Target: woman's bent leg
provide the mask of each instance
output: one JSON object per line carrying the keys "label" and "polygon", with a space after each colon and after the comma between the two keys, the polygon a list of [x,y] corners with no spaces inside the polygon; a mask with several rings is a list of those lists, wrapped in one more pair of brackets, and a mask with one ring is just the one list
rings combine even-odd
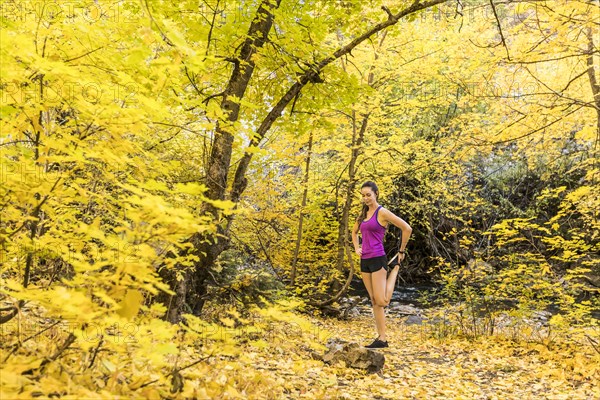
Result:
{"label": "woman's bent leg", "polygon": [[391,300],[394,291],[397,278],[399,272],[400,266],[398,263],[392,270],[387,278],[386,286],[385,299],[388,304]]}

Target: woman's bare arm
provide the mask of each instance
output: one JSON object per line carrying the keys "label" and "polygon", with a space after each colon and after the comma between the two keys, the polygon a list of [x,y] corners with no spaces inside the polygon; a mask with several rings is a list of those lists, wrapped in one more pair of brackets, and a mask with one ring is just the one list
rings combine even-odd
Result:
{"label": "woman's bare arm", "polygon": [[405,258],[404,257],[404,252],[408,241],[412,233],[412,229],[410,225],[405,221],[390,211],[384,208],[380,209],[380,214],[385,224],[390,223],[399,228],[402,232],[402,241],[399,250],[402,256],[401,259]]}

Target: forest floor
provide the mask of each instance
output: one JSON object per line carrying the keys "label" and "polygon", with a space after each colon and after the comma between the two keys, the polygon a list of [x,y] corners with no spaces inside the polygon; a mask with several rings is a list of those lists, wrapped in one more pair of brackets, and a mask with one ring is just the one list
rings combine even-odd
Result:
{"label": "forest floor", "polygon": [[[455,335],[444,335],[431,324],[409,324],[404,314],[390,312],[387,318],[389,348],[378,350],[386,356],[383,368],[377,374],[349,367],[342,363],[332,365],[322,362],[328,340],[333,339],[366,345],[374,339],[375,332],[369,308],[363,305],[360,312],[345,320],[298,314],[296,303],[283,306],[257,309],[243,321],[239,312],[222,310],[217,314],[222,324],[208,324],[189,316],[190,328],[185,334],[166,322],[156,321],[152,331],[144,331],[130,341],[120,340],[104,352],[92,350],[112,343],[107,330],[106,341],[86,343],[82,335],[68,350],[41,369],[40,351],[53,352],[58,343],[64,343],[65,332],[45,329],[38,331],[13,351],[0,346],[0,357],[14,361],[10,366],[0,365],[0,399],[61,398],[78,399],[267,399],[376,399],[380,400],[425,399],[520,399],[600,399],[600,356],[591,345],[569,346],[555,335],[541,340],[516,341],[497,335],[469,341]],[[14,341],[17,324],[2,324],[0,343]]]}
{"label": "forest floor", "polygon": [[[264,391],[248,396],[260,398],[361,399],[591,399],[600,399],[600,357],[594,351],[578,353],[557,343],[550,347],[537,343],[518,343],[499,337],[489,337],[474,341],[452,338],[434,339],[426,325],[406,325],[404,317],[390,316],[388,320],[388,333],[389,348],[381,350],[385,356],[385,365],[379,373],[371,373],[339,365],[329,365],[310,357],[315,351],[299,343],[290,333],[284,341],[275,335],[268,348],[260,349],[249,346],[246,350],[247,363],[241,368],[252,368],[264,378]],[[375,337],[372,317],[360,316],[348,321],[332,319],[314,319],[314,332],[303,332],[304,338],[324,342],[328,337],[367,345]]]}

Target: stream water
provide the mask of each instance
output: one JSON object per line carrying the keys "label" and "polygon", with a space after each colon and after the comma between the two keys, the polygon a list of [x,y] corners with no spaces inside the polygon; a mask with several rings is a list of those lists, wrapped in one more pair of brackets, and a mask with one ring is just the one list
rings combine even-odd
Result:
{"label": "stream water", "polygon": [[[423,301],[425,296],[431,300],[435,298],[435,293],[438,288],[432,284],[428,285],[424,284],[420,285],[403,285],[399,283],[396,286],[392,299],[392,303],[407,305],[412,305],[419,309],[426,309],[430,305]],[[359,296],[362,298],[368,299],[368,293],[362,280],[354,279],[351,284],[349,291],[349,296]],[[551,305],[544,310],[552,315],[559,314],[559,306]],[[592,311],[592,318],[600,320],[600,310],[596,310]],[[512,304],[503,304],[508,307],[515,306],[516,303]]]}
{"label": "stream water", "polygon": [[[430,296],[435,293],[436,287],[432,285],[407,285],[397,284],[392,297],[392,302],[400,304],[411,304],[418,308],[427,308],[428,306],[423,300],[424,295]],[[362,280],[354,279],[351,284],[349,291],[349,296],[359,296],[367,299],[370,298]]]}

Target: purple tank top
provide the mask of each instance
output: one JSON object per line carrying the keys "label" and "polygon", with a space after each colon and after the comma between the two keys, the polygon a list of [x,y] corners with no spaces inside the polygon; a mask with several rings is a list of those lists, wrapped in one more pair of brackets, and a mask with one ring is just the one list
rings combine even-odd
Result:
{"label": "purple tank top", "polygon": [[378,221],[377,216],[378,216],[378,212],[381,207],[380,205],[369,220],[363,221],[360,225],[360,231],[362,235],[362,259],[374,258],[375,257],[385,256],[386,254],[384,249],[383,240],[386,230]]}

